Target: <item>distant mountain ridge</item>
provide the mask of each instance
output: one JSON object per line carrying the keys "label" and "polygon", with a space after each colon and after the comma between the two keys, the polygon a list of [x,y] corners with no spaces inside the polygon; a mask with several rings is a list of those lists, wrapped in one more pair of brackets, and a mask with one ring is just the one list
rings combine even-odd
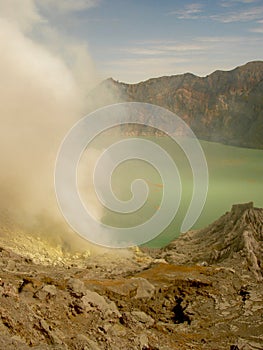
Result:
{"label": "distant mountain ridge", "polygon": [[183,74],[150,79],[136,84],[128,84],[116,81],[110,78],[102,82],[100,85],[93,93],[98,96],[101,91],[109,90],[113,94],[113,98],[109,102],[134,101],[155,104],[163,107],[175,113],[183,119],[192,129],[200,139],[218,142],[231,145],[245,147],[263,149],[263,61],[253,61],[229,71],[222,71],[218,70],[205,77],[200,77],[190,73]]}

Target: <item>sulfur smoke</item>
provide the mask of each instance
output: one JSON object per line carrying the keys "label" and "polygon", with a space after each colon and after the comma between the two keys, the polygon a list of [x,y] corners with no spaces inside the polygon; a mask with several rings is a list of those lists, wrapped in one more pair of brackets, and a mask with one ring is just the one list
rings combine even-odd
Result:
{"label": "sulfur smoke", "polygon": [[47,19],[40,12],[33,0],[13,0],[8,1],[2,0],[0,4],[0,75],[1,79],[0,90],[0,117],[1,121],[0,138],[0,157],[1,161],[0,182],[1,203],[0,201],[1,227],[9,227],[10,231],[21,230],[36,235],[43,235],[53,244],[61,244],[72,248],[83,242],[68,227],[58,209],[55,196],[53,182],[54,163],[59,146],[64,136],[71,126],[92,107],[87,105],[86,96],[88,92],[98,81],[98,77],[86,46],[80,43],[76,43],[72,38],[66,38],[51,27]]}

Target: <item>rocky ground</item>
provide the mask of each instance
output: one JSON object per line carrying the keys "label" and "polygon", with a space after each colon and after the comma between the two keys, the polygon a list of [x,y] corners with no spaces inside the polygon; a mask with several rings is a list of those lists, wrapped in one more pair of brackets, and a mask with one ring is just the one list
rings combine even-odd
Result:
{"label": "rocky ground", "polygon": [[[162,350],[183,349],[240,350],[263,349],[263,292],[262,277],[263,255],[263,209],[254,208],[251,202],[244,205],[237,205],[206,229],[188,232],[162,250],[131,250],[128,255],[106,254],[102,256],[90,256],[86,254],[67,256],[54,251],[51,255],[40,241],[29,238],[22,244],[23,239],[18,235],[15,242],[4,235],[0,236],[0,349],[39,349],[68,349],[72,350],[127,349]],[[30,249],[37,246],[34,251],[30,253]]]}

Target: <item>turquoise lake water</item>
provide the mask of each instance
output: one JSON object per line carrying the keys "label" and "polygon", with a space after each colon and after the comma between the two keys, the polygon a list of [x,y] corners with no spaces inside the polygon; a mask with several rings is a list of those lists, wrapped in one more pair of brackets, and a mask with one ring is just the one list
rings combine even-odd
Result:
{"label": "turquoise lake water", "polygon": [[[212,142],[200,141],[207,161],[209,174],[209,188],[205,205],[201,215],[193,227],[193,229],[203,228],[231,209],[232,204],[248,202],[253,201],[255,206],[263,207],[263,150],[258,150],[241,148],[228,146]],[[118,197],[123,200],[127,200],[131,198],[130,186],[133,180],[140,178],[144,179],[148,185],[149,189],[149,193],[148,200],[142,208],[134,213],[128,214],[119,214],[106,209],[103,210],[103,222],[110,225],[120,227],[125,227],[134,226],[144,222],[152,216],[158,209],[162,200],[163,186],[161,178],[157,171],[150,165],[144,161],[133,159],[123,163],[117,167],[113,174],[112,181],[112,187]],[[146,139],[157,143],[168,152],[174,160],[177,166],[181,177],[182,185],[182,197],[179,209],[172,223],[156,238],[147,244],[147,246],[158,247],[165,245],[180,234],[180,228],[191,199],[193,188],[192,172],[186,157],[179,147],[168,137],[145,137]],[[100,138],[91,146],[98,149],[107,148],[112,142],[116,141],[114,137]],[[173,206],[173,198],[172,196],[168,199]]]}

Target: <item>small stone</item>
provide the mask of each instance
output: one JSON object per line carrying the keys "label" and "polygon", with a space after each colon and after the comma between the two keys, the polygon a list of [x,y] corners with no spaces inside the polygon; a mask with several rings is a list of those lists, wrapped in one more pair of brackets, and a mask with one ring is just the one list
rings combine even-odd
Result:
{"label": "small stone", "polygon": [[47,300],[55,296],[56,296],[57,291],[55,286],[51,285],[46,285],[38,291],[33,295],[37,298],[41,300]]}
{"label": "small stone", "polygon": [[79,349],[86,350],[100,350],[100,348],[97,344],[97,343],[93,341],[84,335],[82,334],[80,334],[73,338],[72,339],[72,344],[70,348],[70,349],[79,350]]}
{"label": "small stone", "polygon": [[111,327],[110,331],[113,336],[124,337],[125,337],[127,333],[127,329],[123,326],[119,324],[115,324]]}
{"label": "small stone", "polygon": [[44,319],[41,319],[39,325],[40,323],[40,328],[43,330],[50,340],[52,344],[57,345],[62,345],[63,343],[57,335],[51,328]]}
{"label": "small stone", "polygon": [[118,317],[122,317],[116,305],[113,301],[109,301],[107,300],[102,296],[95,292],[94,292],[87,290],[85,296],[82,297],[82,301],[86,310],[86,311],[90,311],[94,307],[96,308],[103,313],[104,317],[107,317],[113,314],[114,314]]}
{"label": "small stone", "polygon": [[138,299],[141,298],[150,298],[154,295],[155,289],[155,287],[147,280],[143,278],[139,277],[140,278],[132,278],[131,281],[136,285],[137,289],[137,290],[136,294],[134,298]]}
{"label": "small stone", "polygon": [[70,278],[68,281],[68,287],[71,292],[72,295],[76,297],[82,297],[85,293],[85,286],[83,282],[81,280],[73,278]]}
{"label": "small stone", "polygon": [[55,296],[57,293],[57,291],[56,286],[52,285],[46,285],[41,289],[45,292],[51,296]]}
{"label": "small stone", "polygon": [[145,313],[141,311],[132,311],[131,314],[132,316],[135,320],[148,326],[152,326],[154,324],[154,320],[148,315]]}
{"label": "small stone", "polygon": [[10,271],[14,271],[16,268],[16,264],[14,260],[9,260],[7,264],[6,269]]}
{"label": "small stone", "polygon": [[147,349],[149,347],[148,344],[148,338],[146,334],[142,333],[139,338],[139,345],[141,350]]}

